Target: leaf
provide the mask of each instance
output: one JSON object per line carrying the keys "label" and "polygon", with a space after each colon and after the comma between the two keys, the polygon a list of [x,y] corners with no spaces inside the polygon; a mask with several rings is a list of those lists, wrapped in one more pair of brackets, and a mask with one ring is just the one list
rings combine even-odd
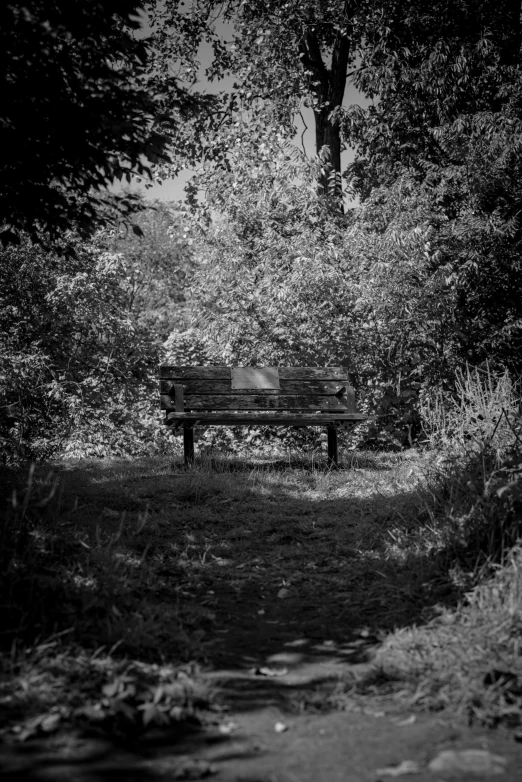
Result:
{"label": "leaf", "polygon": [[402,726],[400,727],[412,725],[416,722],[416,716],[412,714],[408,717],[399,721],[396,722],[396,726]]}
{"label": "leaf", "polygon": [[146,727],[151,723],[168,724],[168,716],[161,711],[153,702],[149,702],[138,708],[142,711],[142,719],[144,727]]}
{"label": "leaf", "polygon": [[140,237],[144,237],[144,233],[140,227],[140,226],[136,224],[132,224],[132,230],[134,234]]}
{"label": "leaf", "polygon": [[61,715],[58,713],[51,713],[43,718],[40,724],[40,729],[47,733],[53,732],[57,729],[59,724],[61,720]]}
{"label": "leaf", "polygon": [[264,667],[254,669],[254,674],[258,676],[273,677],[279,677],[284,676],[288,673],[288,669],[284,668],[271,668],[266,666]]}
{"label": "leaf", "polygon": [[439,753],[428,765],[429,770],[433,772],[443,772],[458,773],[465,772],[473,774],[496,775],[502,774],[506,771],[507,760],[502,756],[494,754],[486,750],[476,749],[470,749],[466,750],[446,750]]}
{"label": "leaf", "polygon": [[218,732],[223,735],[230,735],[239,728],[238,724],[231,720],[221,723],[218,727]]}
{"label": "leaf", "polygon": [[120,680],[116,679],[111,682],[103,686],[102,693],[108,698],[113,698],[119,692],[120,684]]}
{"label": "leaf", "polygon": [[418,774],[420,771],[420,766],[416,761],[406,760],[394,767],[386,767],[382,769],[377,769],[375,772],[378,778],[385,776],[396,777],[412,774]]}

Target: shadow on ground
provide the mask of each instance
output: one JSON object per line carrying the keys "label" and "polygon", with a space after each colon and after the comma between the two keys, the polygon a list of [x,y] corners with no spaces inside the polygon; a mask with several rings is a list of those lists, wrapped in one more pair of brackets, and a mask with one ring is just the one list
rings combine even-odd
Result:
{"label": "shadow on ground", "polygon": [[[350,683],[367,677],[366,702],[371,713],[376,698],[388,698],[387,711],[393,711],[394,682],[379,682],[379,671],[374,671],[374,692],[369,675],[373,653],[388,630],[427,622],[445,607],[454,606],[469,586],[454,577],[455,549],[451,537],[435,539],[431,519],[418,502],[416,466],[404,459],[362,457],[351,460],[351,468],[332,473],[281,462],[235,462],[188,469],[167,463],[97,464],[62,470],[63,493],[60,519],[74,511],[74,534],[89,554],[82,567],[114,565],[111,599],[123,620],[111,632],[121,632],[119,653],[160,659],[198,659],[223,711],[251,721],[268,714],[270,724],[303,715],[323,715],[341,708],[357,722],[362,702],[350,695]],[[261,751],[254,741],[225,738],[208,729],[188,745],[172,737],[164,739],[176,759],[162,765],[160,743],[121,748],[109,742],[86,743],[78,736],[65,737],[63,748],[34,744],[35,761],[11,759],[4,779],[48,779],[115,780],[198,779],[211,773],[212,753],[206,752],[199,768],[197,743],[223,747],[223,757],[238,751],[243,759]],[[78,641],[84,644],[106,642],[91,629],[111,611],[93,593],[103,585],[100,569],[97,580],[69,580],[67,601],[73,606],[89,606],[89,591],[93,595],[95,614],[78,621]],[[247,779],[286,780],[292,777],[251,776]],[[187,640],[183,649],[175,644],[182,631]],[[155,619],[144,631],[147,616]],[[188,760],[178,759],[186,750]]]}

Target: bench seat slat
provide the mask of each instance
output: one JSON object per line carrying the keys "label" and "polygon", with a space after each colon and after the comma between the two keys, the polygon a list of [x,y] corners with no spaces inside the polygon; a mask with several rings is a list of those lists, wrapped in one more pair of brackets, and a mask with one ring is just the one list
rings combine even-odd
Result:
{"label": "bench seat slat", "polygon": [[[188,366],[169,366],[165,365],[159,367],[159,378],[179,382],[187,380],[202,380],[202,379],[231,381],[231,366],[204,366],[200,367]],[[348,370],[344,367],[278,367],[280,380],[331,380],[348,381]]]}
{"label": "bench seat slat", "polygon": [[[349,384],[347,379],[343,382],[338,380],[330,381],[291,381],[287,380],[280,383],[280,389],[232,389],[230,381],[218,380],[196,380],[190,379],[182,381],[185,398],[190,397],[191,394],[217,394],[248,395],[254,393],[258,395],[292,395],[305,396],[309,394],[318,395],[333,395],[344,385]],[[160,394],[169,394],[174,385],[173,380],[162,379],[160,383]]]}
{"label": "bench seat slat", "polygon": [[[296,410],[328,410],[335,409],[341,412],[347,409],[346,398],[330,395],[284,396],[280,394],[272,395],[260,395],[256,393],[248,395],[195,395],[185,396],[185,409],[192,410],[217,410],[221,409],[240,410],[267,410],[278,409],[291,411]],[[163,409],[176,409],[173,399],[168,404],[164,404],[169,397],[163,396],[161,398]]]}
{"label": "bench seat slat", "polygon": [[358,422],[368,419],[366,415],[358,413],[293,413],[261,412],[231,413],[216,412],[212,413],[204,412],[192,412],[190,413],[167,413],[166,423],[170,425],[197,422],[205,423],[209,425],[219,425],[223,424],[234,425],[247,425],[251,424],[262,425],[277,425],[300,426],[315,425],[322,426],[337,422],[343,423]]}

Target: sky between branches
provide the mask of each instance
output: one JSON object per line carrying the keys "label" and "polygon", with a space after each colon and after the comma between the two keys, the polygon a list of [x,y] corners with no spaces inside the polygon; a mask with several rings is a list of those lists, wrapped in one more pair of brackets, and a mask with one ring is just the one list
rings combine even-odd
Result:
{"label": "sky between branches", "polygon": [[[164,180],[162,184],[154,183],[151,187],[145,188],[145,183],[131,182],[130,189],[134,191],[139,190],[148,200],[174,201],[184,199],[184,187],[193,175],[193,171],[185,171],[173,179]],[[205,75],[206,70],[212,61],[213,54],[211,45],[205,41],[201,44],[198,54],[200,65],[199,79],[195,86],[195,90],[212,94],[231,89],[234,79],[234,75],[218,81],[209,82]],[[294,142],[300,149],[304,148],[309,157],[315,156],[315,121],[313,109],[303,106],[301,111],[306,127],[301,117],[297,115],[295,124],[298,129]],[[358,104],[364,108],[368,106],[371,102],[348,81],[345,90],[343,105],[348,106]],[[343,171],[354,158],[354,149],[348,148],[343,151],[341,157]],[[216,27],[219,35],[230,33],[230,26],[218,20]],[[143,20],[143,28],[138,37],[146,37],[150,31],[145,14]],[[116,192],[128,187],[127,183],[116,182],[112,189]]]}

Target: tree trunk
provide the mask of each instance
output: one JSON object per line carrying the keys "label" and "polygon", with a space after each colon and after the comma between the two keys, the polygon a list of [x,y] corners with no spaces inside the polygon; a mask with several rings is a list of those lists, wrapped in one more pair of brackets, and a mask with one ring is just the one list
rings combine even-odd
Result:
{"label": "tree trunk", "polygon": [[517,65],[520,60],[521,34],[521,4],[520,0],[506,0],[503,23],[504,42],[502,54],[501,53],[502,62],[508,65]]}
{"label": "tree trunk", "polygon": [[331,110],[328,105],[325,109],[315,112],[315,135],[316,153],[318,154],[323,146],[328,146],[330,153],[330,165],[334,171],[341,173],[341,143],[338,123],[332,123],[329,117]]}
{"label": "tree trunk", "polygon": [[[314,110],[316,123],[315,133],[316,147],[316,153],[319,153],[323,146],[328,146],[330,151],[330,169],[340,174],[341,170],[341,143],[339,125],[335,118],[331,118],[332,112],[341,107],[346,84],[347,70],[350,54],[350,38],[346,35],[338,36],[333,48],[331,67],[329,68],[324,64],[319,44],[314,32],[307,34],[301,45],[302,62],[304,67],[311,72],[310,87],[316,99],[316,106]],[[322,191],[327,192],[327,174],[320,183]]]}

